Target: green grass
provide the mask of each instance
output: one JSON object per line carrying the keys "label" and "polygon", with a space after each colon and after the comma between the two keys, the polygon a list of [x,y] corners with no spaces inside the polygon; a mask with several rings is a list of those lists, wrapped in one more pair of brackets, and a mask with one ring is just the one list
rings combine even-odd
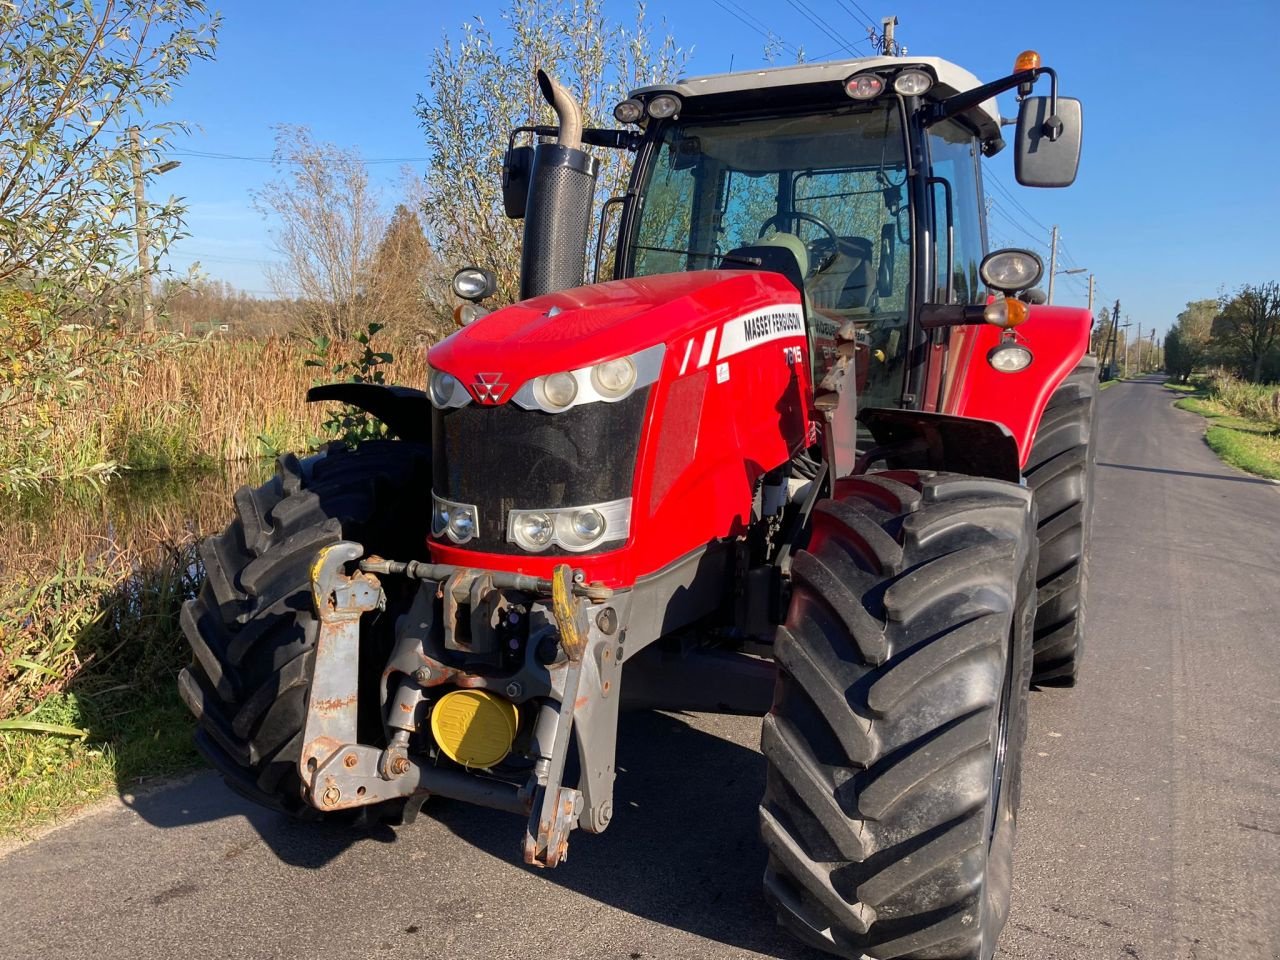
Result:
{"label": "green grass", "polygon": [[[0,794],[0,838],[22,836],[34,828],[59,819],[100,798],[131,789],[151,778],[181,773],[200,765],[191,737],[192,717],[178,699],[172,676],[167,678],[123,716],[90,723],[88,737],[76,737],[32,731],[6,731],[0,738],[0,778],[7,784]],[[69,697],[55,696],[44,702],[35,717],[54,718],[69,725],[85,721],[86,706]]]}
{"label": "green grass", "polygon": [[36,574],[17,572],[0,582],[0,837],[20,835],[108,794],[133,789],[141,779],[184,771],[198,763],[191,741],[192,720],[177,696],[175,674],[190,657],[178,623],[182,602],[193,594],[201,574],[193,536],[158,544],[146,554],[114,549],[94,557],[82,555]]}
{"label": "green grass", "polygon": [[1219,402],[1200,396],[1188,396],[1176,401],[1174,406],[1201,415],[1209,421],[1205,435],[1206,443],[1223,461],[1244,471],[1264,478],[1280,480],[1280,428],[1270,422],[1231,415]]}
{"label": "green grass", "polygon": [[1173,381],[1167,381],[1164,385],[1168,390],[1186,394],[1194,394],[1202,391],[1202,386],[1197,383],[1177,383]]}

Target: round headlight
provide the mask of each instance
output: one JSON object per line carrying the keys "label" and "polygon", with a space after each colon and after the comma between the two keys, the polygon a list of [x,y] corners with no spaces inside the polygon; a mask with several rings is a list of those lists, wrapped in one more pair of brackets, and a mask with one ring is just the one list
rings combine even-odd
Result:
{"label": "round headlight", "polygon": [[1007,373],[1016,373],[1025,369],[1032,363],[1033,355],[1030,350],[1020,344],[1010,343],[1004,343],[991,349],[987,356],[988,363],[998,372]]}
{"label": "round headlight", "polygon": [[538,512],[520,513],[513,521],[513,534],[517,544],[526,549],[533,550],[543,549],[551,542],[554,531],[554,520],[549,514]]}
{"label": "round headlight", "polygon": [[575,536],[588,543],[595,541],[604,534],[606,525],[604,518],[595,508],[586,508],[573,513],[571,520],[572,529]]}
{"label": "round headlight", "polygon": [[476,267],[465,267],[456,272],[452,281],[452,288],[455,294],[464,300],[477,301],[489,296],[496,291],[496,278],[492,272]]}
{"label": "round headlight", "polygon": [[1043,272],[1042,262],[1036,254],[1026,250],[1012,248],[992,252],[983,259],[980,265],[980,277],[991,288],[1003,291],[1019,291],[1033,286],[1040,278]]}
{"label": "round headlight", "polygon": [[644,105],[638,100],[629,98],[617,104],[613,111],[615,118],[619,123],[632,124],[639,122],[644,114]]}
{"label": "round headlight", "polygon": [[893,85],[896,92],[904,96],[920,96],[927,92],[933,85],[932,78],[922,70],[906,70],[895,77]]}
{"label": "round headlight", "polygon": [[873,74],[863,74],[851,78],[845,82],[846,93],[851,97],[858,100],[869,100],[878,96],[884,91],[885,85],[882,78]]}
{"label": "round headlight", "polygon": [[637,375],[634,362],[628,357],[599,363],[591,371],[592,384],[601,395],[608,398],[617,398],[627,393],[636,383]]}
{"label": "round headlight", "polygon": [[677,114],[681,106],[681,102],[679,98],[671,94],[659,94],[648,102],[647,111],[652,118],[663,119],[671,117]]}
{"label": "round headlight", "polygon": [[459,385],[457,379],[447,372],[433,370],[430,374],[430,392],[433,403],[438,407],[446,407],[453,397]]}
{"label": "round headlight", "polygon": [[569,406],[577,396],[577,380],[571,373],[563,372],[550,375],[542,378],[542,393],[547,403],[552,406],[561,408]]}
{"label": "round headlight", "polygon": [[475,536],[476,531],[474,518],[470,510],[464,507],[451,507],[449,511],[447,530],[449,537],[457,543],[463,543]]}

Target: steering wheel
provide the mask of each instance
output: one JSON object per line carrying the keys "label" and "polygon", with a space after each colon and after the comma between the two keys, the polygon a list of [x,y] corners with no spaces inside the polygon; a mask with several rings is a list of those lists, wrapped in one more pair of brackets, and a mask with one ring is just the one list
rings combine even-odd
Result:
{"label": "steering wheel", "polygon": [[[840,243],[840,237],[826,221],[814,215],[799,210],[776,214],[766,219],[761,225],[757,234],[757,239],[762,238],[770,226],[780,230],[781,224],[793,221],[804,221],[812,223],[826,232],[830,239],[830,250],[824,255],[813,257],[810,265],[809,276],[815,275],[828,267],[835,259]],[[816,252],[815,247],[808,243],[812,254]]]}

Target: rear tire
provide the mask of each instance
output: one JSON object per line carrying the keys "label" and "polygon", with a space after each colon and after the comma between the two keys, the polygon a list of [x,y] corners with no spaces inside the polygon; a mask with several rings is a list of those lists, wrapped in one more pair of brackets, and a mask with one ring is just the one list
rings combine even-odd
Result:
{"label": "rear tire", "polygon": [[770,856],[763,885],[783,925],[812,946],[846,957],[990,958],[1008,911],[1022,748],[1025,739],[1035,561],[1034,508],[1029,491],[1001,481],[941,474],[892,471],[838,481],[834,497],[816,506],[809,546],[795,558],[790,609],[775,649],[779,669],[774,706],[762,729],[762,750],[767,762],[767,786],[760,810],[762,834]]}
{"label": "rear tire", "polygon": [[[398,559],[421,555],[430,515],[430,453],[423,445],[396,441],[371,441],[352,451],[342,447],[302,463],[291,454],[280,458],[275,479],[256,489],[241,487],[234,496],[236,518],[222,534],[207,539],[200,547],[207,578],[198,596],[183,607],[181,622],[195,659],[179,676],[179,691],[198,721],[196,745],[232,788],[256,802],[298,816],[320,815],[307,802],[297,768],[319,624],[311,600],[309,567],[319,548],[344,539],[361,543],[368,552]],[[366,615],[361,637],[361,740],[374,743],[382,737],[377,680],[389,652],[396,599],[393,592],[386,612]]]}
{"label": "rear tire", "polygon": [[1085,357],[1053,394],[1040,423],[1024,474],[1036,500],[1039,519],[1038,535],[1037,610],[1034,638],[1033,684],[1074,686],[1083,655],[1087,606],[1088,558],[1093,492],[1098,363],[1095,357]]}

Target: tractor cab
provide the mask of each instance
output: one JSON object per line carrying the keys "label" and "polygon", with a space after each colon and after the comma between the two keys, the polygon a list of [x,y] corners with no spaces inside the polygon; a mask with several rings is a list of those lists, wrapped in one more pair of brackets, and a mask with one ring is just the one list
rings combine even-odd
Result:
{"label": "tractor cab", "polygon": [[[640,89],[616,107],[617,118],[644,125],[621,223],[613,276],[624,277],[704,269],[770,269],[800,280],[816,383],[828,372],[836,356],[836,334],[842,327],[854,337],[857,400],[862,407],[914,406],[922,391],[924,370],[908,359],[929,340],[918,321],[917,304],[975,305],[987,302],[978,267],[987,250],[979,159],[1005,147],[996,99],[973,97],[984,88],[973,74],[940,58],[879,57],[688,79]],[[1036,147],[1078,156],[1079,124],[1070,138]],[[1038,65],[1038,57],[1028,57],[1017,66]]]}
{"label": "tractor cab", "polygon": [[[1005,346],[1000,363],[1013,367],[1032,355],[1010,329],[1028,314],[1020,305],[987,309],[993,300],[1026,293],[1044,269],[1033,252],[1012,251],[1002,257],[1016,281],[993,279],[981,269],[988,254],[980,160],[1005,148],[996,94],[1017,88],[1019,99],[1014,169],[1025,186],[1067,186],[1074,180],[1080,152],[1080,102],[1057,96],[1057,75],[1031,50],[1019,55],[1012,75],[989,84],[942,58],[877,57],[684,79],[635,90],[614,109],[625,130],[582,130],[579,117],[569,124],[573,142],[515,146],[519,134],[562,135],[565,128],[525,127],[513,133],[503,174],[507,213],[526,217],[523,297],[579,285],[587,255],[596,161],[580,147],[619,148],[635,153],[627,191],[605,202],[595,235],[594,280],[639,278],[691,271],[762,270],[783,275],[801,293],[813,389],[842,388],[846,370],[851,374],[848,393],[859,409],[944,411],[956,371],[983,338],[955,328],[992,323],[1006,331],[1002,340],[980,344],[985,353]],[[837,436],[848,439],[855,430],[852,401],[838,414]],[[548,77],[543,90],[559,113],[564,102]],[[1049,96],[1030,96],[1036,79],[1049,76]],[[864,425],[856,445],[864,447],[872,440]],[[564,263],[563,276],[547,265]]]}

